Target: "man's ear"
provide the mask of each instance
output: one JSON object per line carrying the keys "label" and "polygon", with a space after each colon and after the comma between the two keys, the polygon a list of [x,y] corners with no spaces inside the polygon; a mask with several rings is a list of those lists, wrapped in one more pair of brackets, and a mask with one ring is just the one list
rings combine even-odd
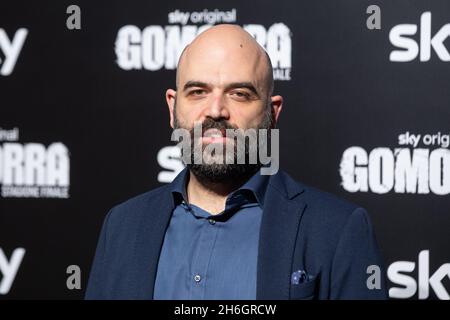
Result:
{"label": "man's ear", "polygon": [[170,118],[170,125],[173,130],[174,127],[174,118],[175,120],[174,110],[176,95],[176,91],[172,89],[167,89],[165,97],[166,97],[166,102],[168,106],[169,110]]}
{"label": "man's ear", "polygon": [[277,95],[271,97],[271,101],[272,117],[273,127],[275,127],[277,123],[282,109],[283,103],[283,97],[279,95]]}

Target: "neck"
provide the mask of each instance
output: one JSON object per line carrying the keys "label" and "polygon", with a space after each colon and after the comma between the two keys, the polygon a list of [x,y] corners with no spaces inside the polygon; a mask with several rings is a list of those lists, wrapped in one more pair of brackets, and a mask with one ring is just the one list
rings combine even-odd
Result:
{"label": "neck", "polygon": [[203,181],[190,172],[189,176],[189,180],[186,188],[187,192],[188,202],[201,208],[214,215],[221,213],[225,209],[226,197],[245,183],[245,179],[237,181],[232,179],[220,183],[216,182]]}

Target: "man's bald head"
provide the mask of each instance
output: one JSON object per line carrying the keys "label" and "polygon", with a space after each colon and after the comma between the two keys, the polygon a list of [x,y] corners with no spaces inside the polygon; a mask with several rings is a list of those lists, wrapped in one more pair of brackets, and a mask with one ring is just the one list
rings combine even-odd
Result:
{"label": "man's bald head", "polygon": [[212,27],[198,35],[190,44],[186,46],[181,55],[177,66],[176,83],[178,89],[180,85],[180,81],[186,73],[189,73],[191,64],[200,64],[204,63],[211,67],[211,72],[215,72],[218,68],[225,67],[241,68],[239,69],[247,68],[249,72],[252,72],[256,82],[263,88],[265,94],[269,97],[272,95],[274,86],[272,65],[269,57],[267,53],[250,34],[241,27],[237,25],[225,24],[221,24]]}

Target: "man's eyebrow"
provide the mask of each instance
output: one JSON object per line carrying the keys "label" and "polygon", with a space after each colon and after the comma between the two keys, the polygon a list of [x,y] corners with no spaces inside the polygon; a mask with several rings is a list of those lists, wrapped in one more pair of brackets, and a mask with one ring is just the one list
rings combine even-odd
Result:
{"label": "man's eyebrow", "polygon": [[250,82],[233,82],[235,83],[231,83],[226,86],[226,90],[241,88],[245,88],[253,92],[255,95],[259,96],[259,94],[256,89],[254,85]]}
{"label": "man's eyebrow", "polygon": [[187,81],[183,88],[183,91],[185,91],[190,88],[194,87],[198,87],[205,88],[210,86],[207,83],[199,81]]}
{"label": "man's eyebrow", "polygon": [[[225,90],[227,91],[233,89],[241,88],[245,88],[251,91],[256,95],[259,96],[259,94],[254,85],[250,82],[234,82],[227,85],[226,84]],[[187,82],[186,83],[183,87],[183,91],[185,91],[193,87],[207,88],[211,86],[205,82],[192,80]]]}

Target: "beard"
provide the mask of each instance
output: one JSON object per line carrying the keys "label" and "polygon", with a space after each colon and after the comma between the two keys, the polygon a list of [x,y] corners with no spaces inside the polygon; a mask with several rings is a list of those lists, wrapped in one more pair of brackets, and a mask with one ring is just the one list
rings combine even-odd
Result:
{"label": "beard", "polygon": [[[190,153],[190,161],[184,165],[194,174],[198,180],[206,184],[211,183],[220,183],[234,181],[242,181],[248,179],[258,171],[262,165],[259,158],[260,138],[257,133],[256,153],[256,161],[249,161],[250,157],[250,150],[255,151],[255,146],[249,146],[249,139],[243,139],[245,147],[244,156],[244,161],[238,161],[237,137],[232,140],[228,139],[217,145],[213,146],[215,149],[220,148],[222,152],[215,154],[214,151],[209,155],[205,155],[205,148],[209,148],[215,143],[203,144],[202,139],[195,140],[194,135],[194,128],[188,128],[182,125],[176,115],[176,109],[174,106],[174,129],[183,129],[188,130],[191,138]],[[210,118],[206,118],[202,124],[202,137],[207,130],[214,129],[222,132],[224,137],[227,129],[235,130],[238,137],[240,130],[223,119],[217,120]],[[270,105],[268,106],[262,120],[256,127],[247,129],[255,129],[258,134],[259,129],[267,129],[267,138],[263,143],[270,147],[270,130],[272,127],[272,117]],[[202,151],[201,154],[195,151],[196,147]],[[203,161],[199,161],[199,157],[203,157]],[[225,150],[231,147],[231,152]]]}

